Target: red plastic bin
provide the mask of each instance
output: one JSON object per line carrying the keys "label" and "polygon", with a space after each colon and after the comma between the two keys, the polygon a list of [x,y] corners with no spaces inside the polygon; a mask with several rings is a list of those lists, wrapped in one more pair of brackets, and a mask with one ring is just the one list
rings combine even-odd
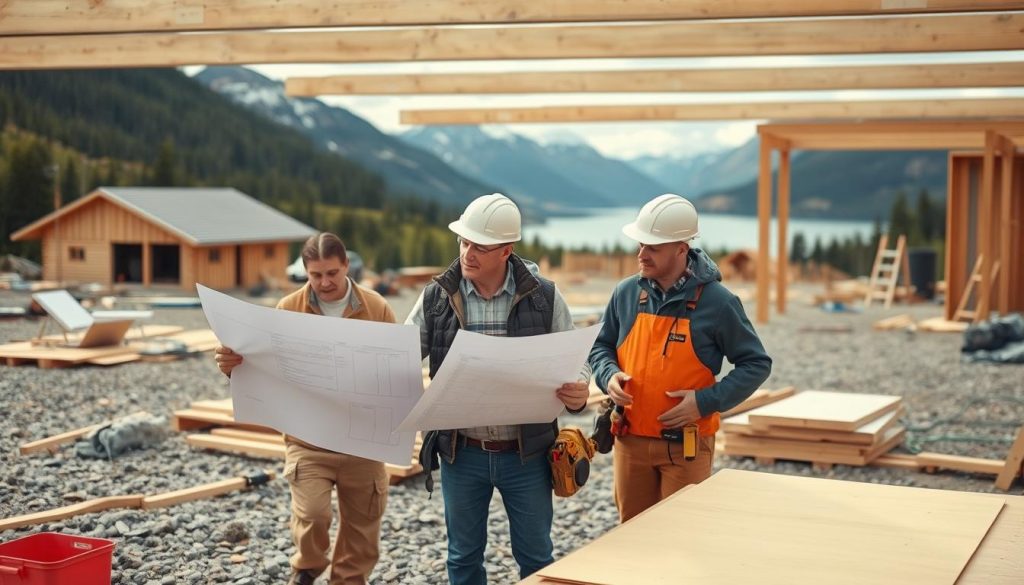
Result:
{"label": "red plastic bin", "polygon": [[0,545],[0,585],[111,585],[112,556],[115,543],[111,540],[58,533],[44,532],[17,539]]}

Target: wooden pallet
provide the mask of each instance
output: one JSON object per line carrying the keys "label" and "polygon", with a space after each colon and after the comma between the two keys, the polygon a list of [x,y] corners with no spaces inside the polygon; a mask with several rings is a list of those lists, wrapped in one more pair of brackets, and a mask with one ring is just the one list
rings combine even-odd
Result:
{"label": "wooden pallet", "polygon": [[879,443],[871,446],[802,441],[796,440],[754,438],[726,432],[724,454],[732,456],[745,456],[813,462],[820,466],[836,464],[842,464],[854,466],[864,466],[901,444],[906,432],[904,427],[898,425],[889,429]]}
{"label": "wooden pallet", "polygon": [[161,334],[160,338],[180,342],[185,345],[187,353],[153,357],[159,361],[179,359],[184,356],[211,350],[217,346],[217,339],[209,329],[201,330],[181,331],[182,327],[161,326],[157,325],[147,327],[147,338],[137,338],[126,345],[121,345],[93,348],[78,348],[36,344],[30,341],[18,342],[0,345],[0,363],[10,366],[34,364],[41,368],[58,368],[85,365],[109,366],[146,359],[140,352],[154,338],[148,335],[152,331]]}

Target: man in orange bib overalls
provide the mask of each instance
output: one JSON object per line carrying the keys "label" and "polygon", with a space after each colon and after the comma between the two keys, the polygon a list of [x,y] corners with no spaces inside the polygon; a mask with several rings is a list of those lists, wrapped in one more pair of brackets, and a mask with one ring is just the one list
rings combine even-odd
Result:
{"label": "man in orange bib overalls", "polygon": [[[635,221],[623,227],[623,233],[639,243],[638,260],[640,272],[619,282],[605,311],[603,327],[589,356],[596,382],[621,411],[614,451],[615,499],[623,523],[686,485],[700,482],[710,476],[714,451],[714,436],[719,427],[720,414],[743,401],[768,378],[772,363],[737,297],[720,284],[721,275],[715,263],[700,249],[690,247],[689,242],[698,235],[698,217],[693,204],[678,195],[664,194],[644,205]],[[695,424],[697,437],[696,457],[683,457],[682,430]],[[734,369],[716,382],[724,357],[734,364]]]}

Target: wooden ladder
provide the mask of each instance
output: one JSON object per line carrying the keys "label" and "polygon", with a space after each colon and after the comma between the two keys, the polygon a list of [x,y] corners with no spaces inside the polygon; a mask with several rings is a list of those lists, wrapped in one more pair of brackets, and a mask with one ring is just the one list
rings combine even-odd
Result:
{"label": "wooden ladder", "polygon": [[884,300],[884,308],[890,308],[894,299],[898,283],[901,273],[906,287],[910,288],[909,268],[906,250],[906,238],[903,234],[897,237],[896,249],[888,250],[888,235],[883,234],[880,239],[865,299],[865,307],[869,307],[874,300]]}
{"label": "wooden ladder", "polygon": [[[953,321],[973,321],[978,319],[979,315],[977,308],[981,305],[979,298],[975,305],[975,309],[968,309],[967,307],[978,283],[981,281],[981,273],[983,261],[983,256],[979,254],[977,258],[961,297],[956,310],[953,315]],[[999,272],[1000,264],[997,260],[992,267],[991,281],[994,289],[994,284]]]}

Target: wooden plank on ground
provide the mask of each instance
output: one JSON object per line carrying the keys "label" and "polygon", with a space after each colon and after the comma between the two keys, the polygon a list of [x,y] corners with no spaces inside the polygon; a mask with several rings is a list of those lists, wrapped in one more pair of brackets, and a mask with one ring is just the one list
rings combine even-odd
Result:
{"label": "wooden plank on ground", "polygon": [[140,354],[133,352],[113,355],[91,359],[86,362],[91,365],[106,366],[120,365],[121,364],[128,363],[140,360]]}
{"label": "wooden plank on ground", "polygon": [[993,475],[998,475],[1004,467],[1004,461],[927,452],[917,453],[917,460],[922,468],[938,468],[950,470]]}
{"label": "wooden plank on ground", "polygon": [[755,428],[749,422],[749,413],[735,416],[722,420],[722,429],[728,433],[764,438],[789,439],[811,442],[822,442],[861,445],[874,445],[882,439],[884,432],[899,422],[899,418],[903,412],[902,407],[895,411],[885,414],[878,418],[853,431],[841,431],[779,426],[771,426],[764,428]]}
{"label": "wooden plank on ground", "polygon": [[996,487],[1004,491],[1008,490],[1016,477],[1020,476],[1022,472],[1022,465],[1024,465],[1024,425],[1019,430],[1015,441],[1011,447],[1004,465],[996,480]]}
{"label": "wooden plank on ground", "polygon": [[[249,478],[243,477],[236,477],[221,481],[145,497],[141,503],[141,509],[151,509],[172,506],[180,503],[213,497],[243,489],[249,486]],[[276,475],[272,472],[265,472],[269,480],[274,479]]]}
{"label": "wooden plank on ground", "polygon": [[947,333],[963,333],[967,328],[969,323],[961,321],[951,321],[947,320],[942,317],[936,317],[923,320],[917,323],[917,330],[926,332]]}
{"label": "wooden plank on ground", "polygon": [[874,330],[885,331],[897,329],[905,329],[913,325],[914,325],[914,319],[908,314],[901,314],[876,321],[872,326]]}
{"label": "wooden plank on ground", "polygon": [[216,412],[230,416],[233,416],[233,405],[231,397],[223,399],[213,399],[194,401],[190,403],[189,408],[195,410]]}
{"label": "wooden plank on ground", "polygon": [[[1003,508],[1003,499],[986,495],[723,469],[692,489],[672,496],[635,518],[537,572],[542,576],[582,583],[613,584],[675,584],[683,574],[688,582],[729,583],[828,583],[835,585],[882,583],[918,585],[955,582]],[[708,530],[694,538],[693,526],[733,527],[733,530]]]}
{"label": "wooden plank on ground", "polygon": [[82,514],[120,508],[137,508],[141,505],[144,495],[126,495],[100,498],[41,512],[33,513],[4,519],[0,519],[0,531],[30,526],[46,522],[54,522]]}
{"label": "wooden plank on ground", "polygon": [[877,467],[913,470],[915,471],[920,470],[920,466],[915,455],[886,453],[871,461],[869,465]]}
{"label": "wooden plank on ground", "polygon": [[257,441],[203,434],[193,434],[186,436],[186,440],[189,445],[214,450],[241,454],[246,456],[264,458],[274,458],[283,459],[285,455],[285,446],[283,441],[279,444],[274,444],[263,441]]}
{"label": "wooden plank on ground", "polygon": [[730,417],[769,404],[782,400],[791,396],[797,392],[794,386],[788,386],[777,390],[759,389],[737,406],[725,412],[721,413],[722,418]]}
{"label": "wooden plank on ground", "polygon": [[268,427],[252,424],[236,422],[232,416],[219,412],[189,409],[174,411],[172,421],[172,427],[178,431],[201,429],[213,426],[228,426],[250,430],[276,432]]}
{"label": "wooden plank on ground", "polygon": [[755,427],[784,426],[832,430],[853,431],[888,412],[898,409],[902,399],[898,396],[817,391],[805,391],[785,400],[759,408],[756,412],[748,413],[750,424]]}

